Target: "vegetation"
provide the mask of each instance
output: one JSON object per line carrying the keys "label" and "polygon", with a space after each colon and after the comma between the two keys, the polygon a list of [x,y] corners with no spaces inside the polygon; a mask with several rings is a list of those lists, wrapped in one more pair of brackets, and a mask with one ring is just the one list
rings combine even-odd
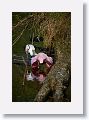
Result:
{"label": "vegetation", "polygon": [[[32,43],[37,47],[43,48],[43,47],[47,49],[46,54],[47,54],[53,57],[54,61],[54,65],[50,71],[43,85],[39,84],[39,82],[35,81],[25,81],[25,85],[23,86],[22,87],[23,76],[25,68],[25,66],[23,65],[19,65],[13,64],[12,67],[13,72],[12,79],[12,101],[15,102],[22,102],[26,101],[27,102],[35,101],[71,101],[71,63],[70,65],[71,61],[71,14],[66,12],[57,12],[53,13],[39,12],[32,13],[26,12],[28,13],[20,12],[13,12],[12,15],[12,50],[13,50],[12,54],[21,55],[25,55],[24,49],[26,44],[32,44]],[[44,39],[43,42],[38,42],[40,43],[35,42],[33,43],[33,38],[36,36],[40,36]],[[52,56],[51,52],[49,51],[54,51],[54,55]],[[36,49],[37,54],[39,51],[40,53],[40,49]]]}

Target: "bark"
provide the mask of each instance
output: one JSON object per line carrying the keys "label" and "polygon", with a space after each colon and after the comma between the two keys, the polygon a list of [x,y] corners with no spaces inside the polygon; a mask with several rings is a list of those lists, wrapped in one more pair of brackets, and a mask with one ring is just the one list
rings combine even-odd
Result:
{"label": "bark", "polygon": [[56,102],[58,101],[62,102],[60,101],[64,101],[64,94],[63,92],[66,88],[68,84],[70,77],[70,66],[68,62],[68,64],[63,62],[62,60],[62,64],[58,63],[55,63],[55,64],[52,68],[43,84],[42,88],[41,88],[36,97],[34,101],[39,101],[37,102],[46,101],[50,98],[47,97],[49,97],[49,93],[52,92],[52,100]]}

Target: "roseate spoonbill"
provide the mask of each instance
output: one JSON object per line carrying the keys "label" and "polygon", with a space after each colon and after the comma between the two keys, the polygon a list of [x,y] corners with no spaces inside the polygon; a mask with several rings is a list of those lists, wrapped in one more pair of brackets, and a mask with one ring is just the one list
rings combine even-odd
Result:
{"label": "roseate spoonbill", "polygon": [[49,58],[45,53],[38,53],[35,57],[31,58],[31,62],[32,70],[33,74],[38,74],[39,70],[40,70],[39,66],[41,65],[45,65],[45,67],[43,68],[45,72],[43,72],[47,75],[51,68],[53,64],[53,60],[50,56]]}
{"label": "roseate spoonbill", "polygon": [[37,62],[41,64],[44,63],[46,63],[47,67],[49,67],[51,63],[52,66],[53,62],[53,60],[50,56],[49,58],[45,53],[38,53],[35,57],[31,58],[31,65],[33,65],[33,63]]}
{"label": "roseate spoonbill", "polygon": [[31,59],[31,64],[35,63],[33,62],[39,61],[39,63],[43,63],[45,61],[46,63],[46,61],[52,64],[53,64],[53,60],[50,56],[49,58],[45,53],[38,53],[36,56]]}
{"label": "roseate spoonbill", "polygon": [[31,44],[28,44],[27,46],[26,44],[25,51],[27,55],[27,59],[28,58],[28,54],[31,54],[29,55],[33,56],[37,55],[35,51],[35,47]]}

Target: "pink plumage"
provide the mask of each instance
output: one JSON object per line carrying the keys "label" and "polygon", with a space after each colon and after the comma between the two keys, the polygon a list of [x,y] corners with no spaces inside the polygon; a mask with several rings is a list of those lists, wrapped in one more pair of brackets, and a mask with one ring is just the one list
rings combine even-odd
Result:
{"label": "pink plumage", "polygon": [[[31,60],[32,72],[36,79],[38,79],[40,81],[44,81],[44,80],[46,76],[50,70],[53,64],[53,60],[50,56],[49,58],[45,53],[38,53],[36,56],[31,58]],[[41,72],[39,68],[39,64],[44,64],[45,66],[43,73]],[[46,70],[46,71],[45,72],[45,70]]]}
{"label": "pink plumage", "polygon": [[53,64],[53,61],[51,57],[49,57],[44,53],[38,53],[36,56],[31,59],[31,66],[34,62],[39,61],[39,63],[43,63],[44,61],[45,60],[52,64]]}

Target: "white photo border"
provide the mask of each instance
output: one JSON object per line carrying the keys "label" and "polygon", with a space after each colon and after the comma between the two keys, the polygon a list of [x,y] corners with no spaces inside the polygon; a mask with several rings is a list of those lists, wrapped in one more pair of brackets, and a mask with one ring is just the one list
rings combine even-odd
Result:
{"label": "white photo border", "polygon": [[[21,0],[23,1],[17,0],[3,0],[1,4],[0,2],[0,37],[1,35],[0,44],[0,67],[1,65],[0,72],[1,77],[0,79],[1,83],[0,84],[0,113],[7,114],[83,114],[83,4],[82,0],[68,0],[62,1],[64,0],[51,0],[53,1],[47,0],[43,0],[45,1],[39,0]],[[71,12],[71,102],[12,102],[12,12]]]}

